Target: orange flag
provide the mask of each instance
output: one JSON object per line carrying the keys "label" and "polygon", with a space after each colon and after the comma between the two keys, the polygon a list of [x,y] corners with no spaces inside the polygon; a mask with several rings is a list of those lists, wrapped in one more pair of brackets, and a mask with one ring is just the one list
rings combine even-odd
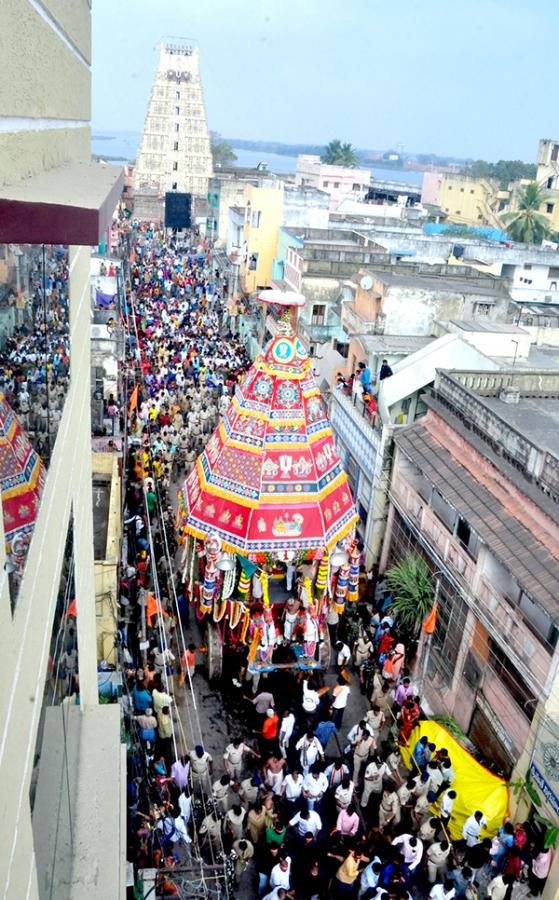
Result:
{"label": "orange flag", "polygon": [[436,624],[438,602],[435,602],[431,610],[424,620],[422,628],[425,633],[430,634],[434,632]]}
{"label": "orange flag", "polygon": [[76,599],[72,600],[68,607],[68,609],[65,615],[67,616],[71,616],[77,618],[77,608]]}
{"label": "orange flag", "polygon": [[150,592],[147,597],[146,612],[146,620],[149,627],[151,627],[153,617],[160,614],[168,616],[168,613],[162,609],[161,605]]}
{"label": "orange flag", "polygon": [[136,385],[131,394],[129,404],[129,416],[131,416],[137,406],[139,389],[139,385]]}

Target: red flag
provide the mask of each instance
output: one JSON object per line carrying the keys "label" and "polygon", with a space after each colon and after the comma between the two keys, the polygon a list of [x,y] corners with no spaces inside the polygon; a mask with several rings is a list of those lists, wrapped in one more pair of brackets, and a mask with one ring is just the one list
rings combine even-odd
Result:
{"label": "red flag", "polygon": [[129,416],[131,416],[137,406],[139,389],[139,385],[136,385],[130,397],[129,406]]}
{"label": "red flag", "polygon": [[425,633],[430,634],[434,632],[436,624],[437,612],[438,604],[439,603],[435,602],[431,610],[424,620],[422,628]]}

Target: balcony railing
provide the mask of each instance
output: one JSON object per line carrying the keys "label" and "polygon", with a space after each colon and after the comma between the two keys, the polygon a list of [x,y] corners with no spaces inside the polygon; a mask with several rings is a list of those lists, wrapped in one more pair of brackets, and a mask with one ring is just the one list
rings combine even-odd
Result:
{"label": "balcony railing", "polygon": [[354,422],[374,447],[378,450],[380,431],[381,433],[381,425],[378,414],[373,417],[369,412],[365,412],[364,406],[361,400],[355,394],[352,401],[352,397],[344,391],[335,389],[332,394],[331,407],[332,405],[332,417],[335,421],[335,414],[334,405],[339,404],[346,413]]}

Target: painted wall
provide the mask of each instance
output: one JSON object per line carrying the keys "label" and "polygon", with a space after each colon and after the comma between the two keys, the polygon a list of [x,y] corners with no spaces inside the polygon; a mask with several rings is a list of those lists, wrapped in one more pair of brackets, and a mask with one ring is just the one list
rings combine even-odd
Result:
{"label": "painted wall", "polygon": [[296,185],[314,187],[329,194],[330,198],[330,209],[335,211],[340,201],[345,197],[350,196],[357,200],[363,200],[369,188],[371,174],[369,170],[323,164],[319,156],[309,155],[298,155],[297,162],[295,180]]}
{"label": "painted wall", "polygon": [[[246,214],[244,230],[244,241],[246,245],[247,261],[245,272],[245,291],[250,293],[260,286],[269,286],[272,278],[272,265],[276,252],[277,242],[283,214],[283,189],[280,182],[275,187],[260,187],[248,186],[246,190]],[[248,262],[253,254],[257,254],[256,270],[250,270]]]}

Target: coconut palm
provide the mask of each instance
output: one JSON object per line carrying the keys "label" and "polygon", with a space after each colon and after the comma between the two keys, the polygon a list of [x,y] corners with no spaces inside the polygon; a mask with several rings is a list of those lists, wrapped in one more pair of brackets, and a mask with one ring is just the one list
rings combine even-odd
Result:
{"label": "coconut palm", "polygon": [[413,553],[408,553],[402,560],[394,563],[386,573],[386,578],[395,597],[392,607],[396,615],[399,625],[405,630],[415,635],[418,628],[432,608],[434,599],[431,574],[427,565],[422,557]]}
{"label": "coconut palm", "polygon": [[549,221],[540,211],[541,206],[546,201],[548,194],[535,182],[531,182],[519,190],[516,209],[504,215],[502,221],[510,238],[515,241],[532,244],[539,244],[542,240],[550,235]]}
{"label": "coconut palm", "polygon": [[322,161],[327,164],[344,166],[353,168],[357,166],[359,161],[357,154],[350,143],[342,143],[340,140],[336,139],[329,142],[325,149],[324,153],[322,157]]}

